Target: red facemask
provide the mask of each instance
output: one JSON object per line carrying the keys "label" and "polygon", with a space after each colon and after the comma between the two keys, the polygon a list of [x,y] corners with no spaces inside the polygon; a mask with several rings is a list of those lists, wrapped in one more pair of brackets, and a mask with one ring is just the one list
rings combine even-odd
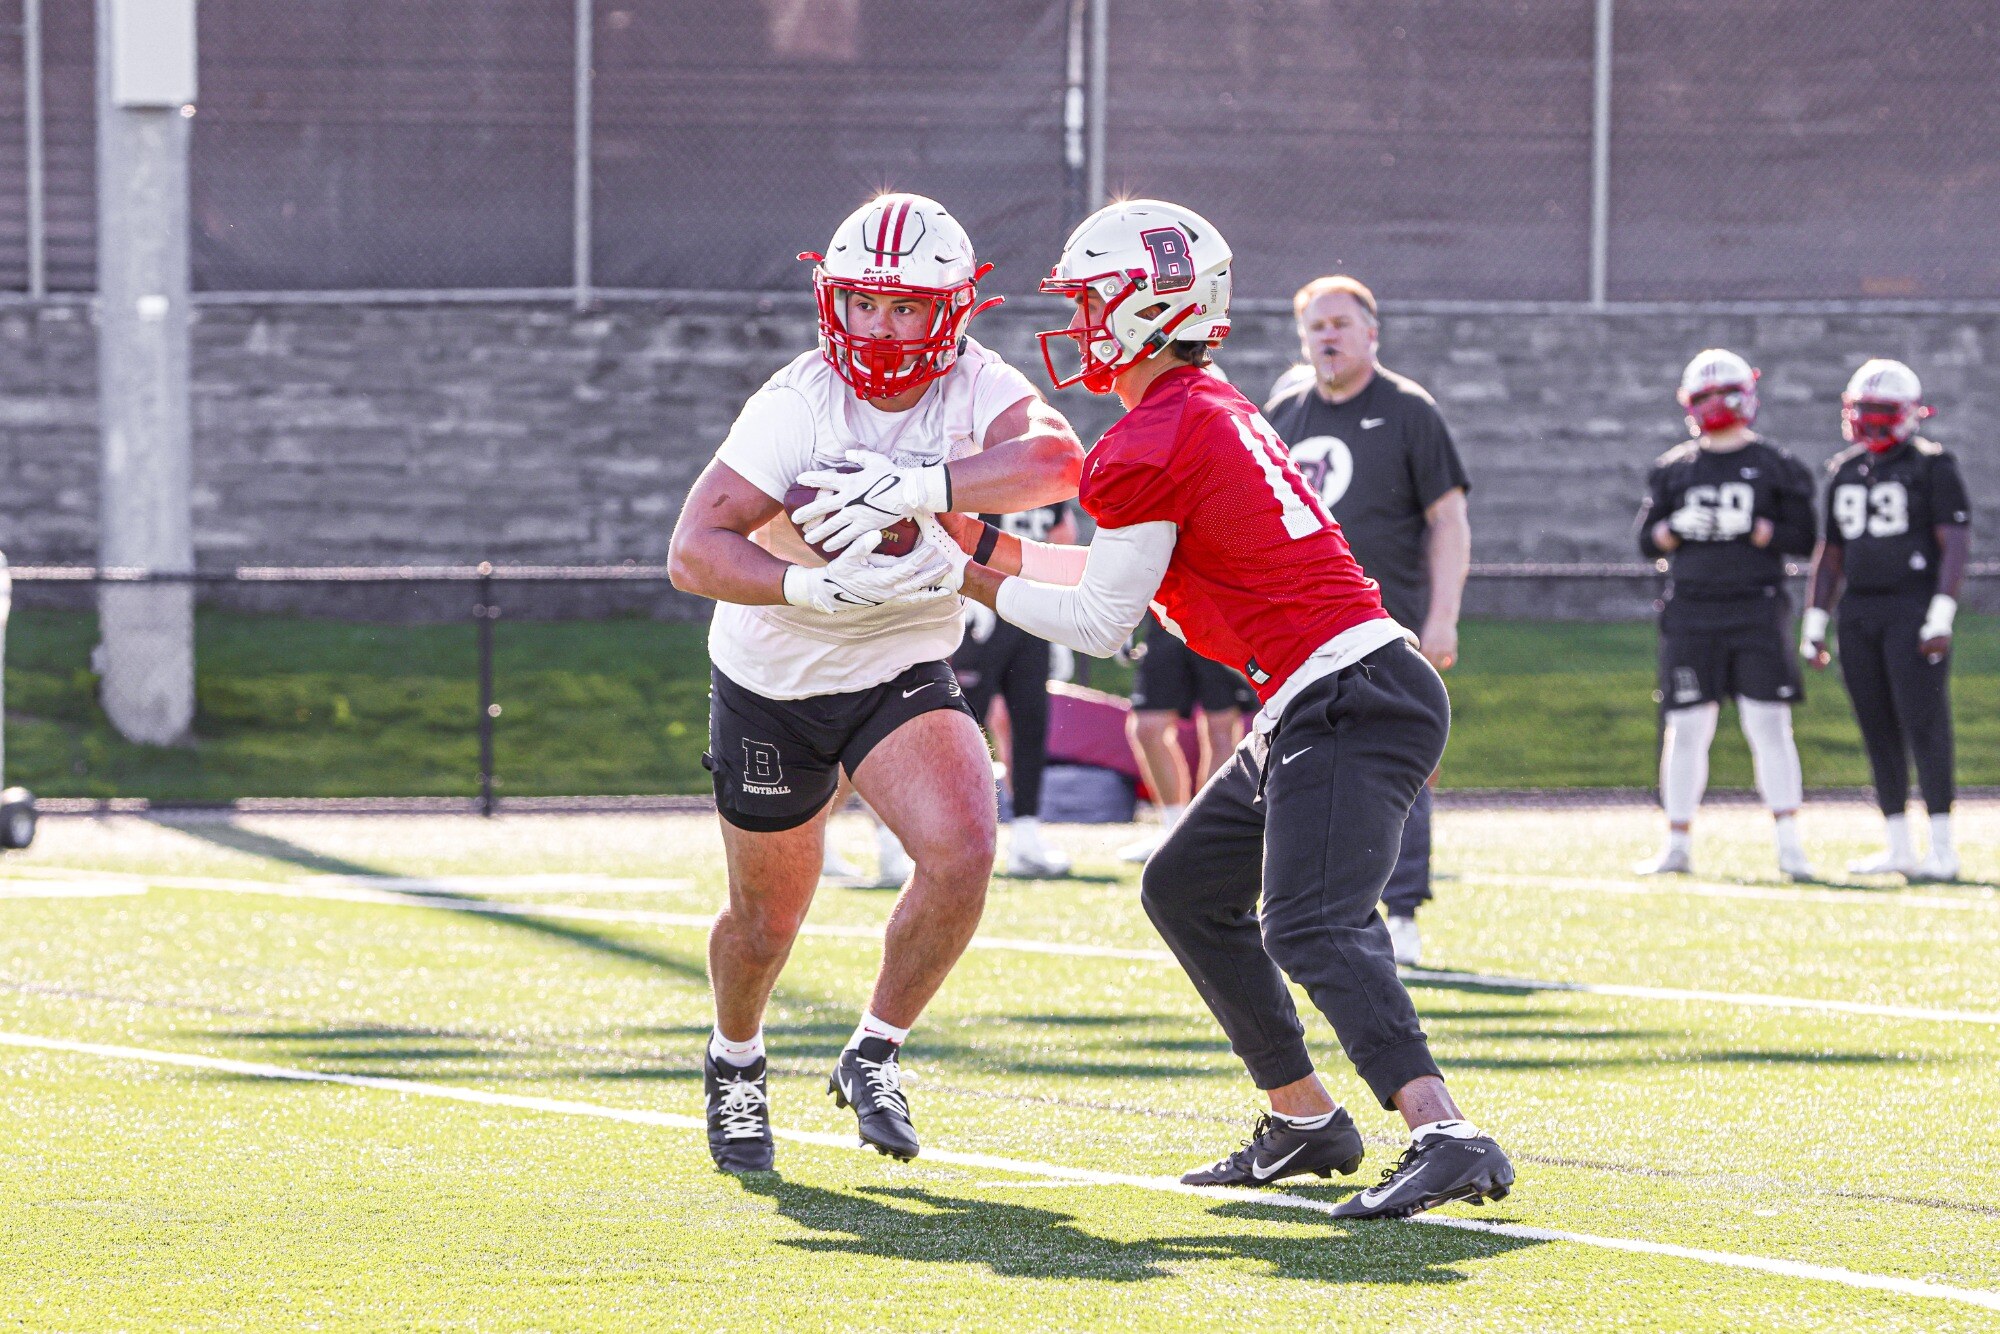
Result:
{"label": "red facemask", "polygon": [[1746,385],[1726,385],[1698,392],[1686,398],[1683,403],[1690,419],[1702,434],[1711,434],[1735,427],[1748,425],[1755,419],[1756,401],[1754,387]]}
{"label": "red facemask", "polygon": [[1915,433],[1918,423],[1932,412],[1927,406],[1888,401],[1845,401],[1842,408],[1843,436],[1851,442],[1862,444],[1873,453],[1886,452],[1907,440]]}
{"label": "red facemask", "polygon": [[[839,278],[819,269],[814,276],[823,356],[838,375],[864,400],[890,398],[946,374],[956,360],[967,327],[975,315],[1005,300],[999,296],[978,302],[974,284],[992,268],[983,264],[971,280],[950,288],[922,288],[886,281]],[[932,310],[928,332],[915,338],[879,338],[856,335],[845,326],[845,304],[848,291],[863,291],[889,298],[906,297],[930,301]],[[820,261],[822,256],[804,252],[800,260]]]}

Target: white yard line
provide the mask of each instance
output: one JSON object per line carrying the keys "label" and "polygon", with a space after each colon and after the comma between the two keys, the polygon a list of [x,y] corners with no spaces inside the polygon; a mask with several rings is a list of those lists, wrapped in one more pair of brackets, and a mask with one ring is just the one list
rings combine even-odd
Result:
{"label": "white yard line", "polygon": [[146,885],[120,881],[16,882],[0,881],[0,900],[15,899],[77,898],[96,897],[126,897],[143,895],[146,891]]}
{"label": "white yard line", "polygon": [[[202,891],[433,909],[471,914],[704,929],[713,922],[713,914],[555,904],[515,903],[378,889],[326,877],[294,882],[243,880],[206,877],[120,875],[120,882]],[[1405,974],[1413,980],[1497,990],[1572,993],[1638,999],[1866,1016],[1902,1020],[2000,1026],[2000,1011],[1976,1011],[1692,989],[1548,980],[1481,973],[1412,969]],[[1176,962],[1167,950],[981,936],[972,939],[971,948],[1158,963]],[[850,939],[881,939],[882,927],[808,923],[801,928],[801,935]]]}
{"label": "white yard line", "polygon": [[1518,884],[1552,889],[1634,896],[1711,898],[1793,903],[1813,903],[1865,907],[1893,907],[1927,910],[1960,910],[1989,911],[2000,906],[2000,895],[1982,885],[1963,895],[1912,892],[1893,887],[1840,889],[1805,887],[1794,888],[1668,878],[1640,880],[1617,877],[1562,876],[1530,872],[1460,871],[1455,876],[1465,883]]}
{"label": "white yard line", "polygon": [[[691,1116],[373,1076],[341,1074],[163,1050],[84,1042],[22,1033],[0,1032],[0,1045],[229,1073],[253,1078],[346,1085],[420,1097],[559,1115],[586,1117],[689,1131],[705,1131],[703,1120]],[[1788,1260],[1639,1240],[1427,1214],[1412,1222],[1494,1235],[1666,1257],[1780,1276],[2000,1310],[2000,1293]],[[1042,1162],[926,1148],[920,1161],[1084,1185],[1115,1185],[1156,1192],[1236,1201],[1329,1214],[1337,1207],[1331,1202],[1288,1193],[1187,1186],[1171,1178],[1102,1172]],[[775,1137],[790,1142],[853,1151],[862,1149],[853,1136],[776,1128]]]}

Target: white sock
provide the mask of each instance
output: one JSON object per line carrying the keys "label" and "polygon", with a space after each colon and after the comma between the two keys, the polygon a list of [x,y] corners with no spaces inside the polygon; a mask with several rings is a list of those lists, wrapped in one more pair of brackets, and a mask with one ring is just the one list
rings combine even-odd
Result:
{"label": "white sock", "polygon": [[1462,1139],[1477,1137],[1480,1133],[1475,1125],[1467,1121],[1455,1119],[1447,1119],[1433,1122],[1415,1128],[1412,1132],[1412,1141],[1419,1141],[1432,1136],[1443,1136]]}
{"label": "white sock", "polygon": [[1930,836],[1930,850],[1933,855],[1951,852],[1953,845],[1951,814],[1948,812],[1934,813],[1929,816]]}
{"label": "white sock", "polygon": [[1271,1114],[1273,1118],[1296,1130],[1307,1131],[1319,1129],[1329,1124],[1335,1112],[1329,1112],[1306,1117],[1294,1117],[1274,1110]]}
{"label": "white sock", "polygon": [[1667,711],[1660,765],[1660,783],[1662,802],[1670,824],[1689,824],[1702,799],[1709,773],[1709,752],[1719,718],[1719,704],[1709,703]]}
{"label": "white sock", "polygon": [[1667,844],[1667,851],[1686,854],[1691,853],[1691,829],[1669,829]]}
{"label": "white sock", "polygon": [[1912,844],[1906,814],[1898,813],[1885,816],[1887,848],[1893,858],[1903,861],[1914,860]]}
{"label": "white sock", "polygon": [[1041,846],[1039,840],[1039,819],[1033,816],[1017,816],[1012,820],[1011,827],[1015,847],[1025,851],[1039,851]]}
{"label": "white sock", "polygon": [[749,1039],[740,1042],[727,1039],[718,1028],[713,1031],[708,1048],[710,1056],[718,1062],[724,1062],[739,1067],[747,1067],[766,1056],[764,1035],[761,1029]]}
{"label": "white sock", "polygon": [[1803,859],[1804,855],[1802,842],[1795,814],[1789,813],[1776,818],[1774,823],[1776,843],[1781,857]]}
{"label": "white sock", "polygon": [[1161,835],[1170,834],[1179,821],[1186,808],[1185,804],[1162,804],[1160,814]]}
{"label": "white sock", "polygon": [[874,1015],[872,1011],[865,1011],[856,1029],[846,1045],[847,1050],[858,1047],[863,1040],[869,1038],[881,1038],[899,1046],[906,1040],[911,1030],[894,1026]]}

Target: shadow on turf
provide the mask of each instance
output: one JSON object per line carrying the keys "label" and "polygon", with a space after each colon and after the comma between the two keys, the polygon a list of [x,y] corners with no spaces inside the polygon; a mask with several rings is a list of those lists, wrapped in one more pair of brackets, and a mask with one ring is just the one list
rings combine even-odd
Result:
{"label": "shadow on turf", "polygon": [[1252,1260],[1265,1264],[1273,1276],[1307,1281],[1430,1284],[1460,1283],[1470,1277],[1452,1266],[1544,1243],[1532,1240],[1450,1229],[1413,1230],[1386,1224],[1350,1224],[1281,1207],[1227,1202],[1212,1209],[1212,1217],[1292,1224],[1292,1235],[1231,1234],[1155,1237],[1129,1241],[1101,1237],[1078,1226],[1072,1216],[1051,1209],[945,1193],[926,1187],[866,1187],[850,1194],[788,1181],[772,1173],[740,1177],[744,1190],[770,1199],[785,1218],[813,1231],[841,1235],[791,1239],[780,1244],[804,1251],[985,1267],[997,1276],[1127,1283],[1172,1276],[1175,1266],[1198,1260]]}
{"label": "shadow on turf", "polygon": [[[320,874],[366,877],[399,876],[400,872],[325,854],[276,836],[246,829],[231,821],[180,821],[154,814],[148,818],[178,832],[225,848],[292,865]],[[707,972],[705,959],[684,957],[637,945],[573,923],[537,917],[488,913],[483,919],[638,963],[667,970],[707,987]],[[425,897],[477,904],[486,901],[482,897],[439,888],[423,889]]]}

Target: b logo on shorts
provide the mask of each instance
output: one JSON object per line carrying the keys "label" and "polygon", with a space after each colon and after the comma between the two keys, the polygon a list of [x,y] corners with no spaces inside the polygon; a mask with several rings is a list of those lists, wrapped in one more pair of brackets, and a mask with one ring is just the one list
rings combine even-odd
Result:
{"label": "b logo on shorts", "polygon": [[745,755],[745,782],[762,786],[778,785],[783,777],[779,751],[776,745],[765,741],[744,739],[742,743]]}

